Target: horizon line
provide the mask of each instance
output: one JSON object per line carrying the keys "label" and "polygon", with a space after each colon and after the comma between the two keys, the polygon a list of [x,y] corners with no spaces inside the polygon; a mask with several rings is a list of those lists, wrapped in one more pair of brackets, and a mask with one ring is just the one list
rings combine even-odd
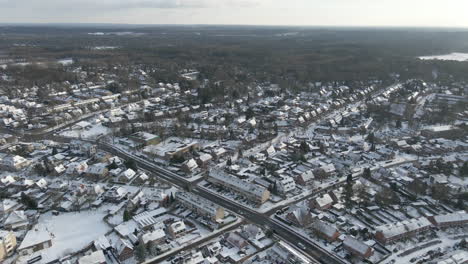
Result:
{"label": "horizon line", "polygon": [[468,26],[451,26],[407,25],[316,25],[286,24],[282,25],[266,24],[208,24],[202,23],[198,24],[158,23],[151,24],[151,23],[146,24],[138,23],[124,23],[102,22],[0,22],[0,26],[8,25],[17,26],[65,26],[69,25],[84,26],[94,26],[98,25],[107,26],[131,26],[140,27],[163,26],[175,26],[184,27],[203,26],[244,27],[290,27],[299,28],[303,27],[316,28],[372,28],[395,29],[461,29],[468,30]]}

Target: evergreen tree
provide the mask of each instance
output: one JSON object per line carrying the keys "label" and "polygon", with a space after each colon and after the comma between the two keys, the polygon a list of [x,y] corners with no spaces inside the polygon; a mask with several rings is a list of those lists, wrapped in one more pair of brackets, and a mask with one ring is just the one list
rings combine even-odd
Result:
{"label": "evergreen tree", "polygon": [[112,163],[106,167],[110,170],[117,169],[118,167],[118,166],[115,161],[115,158]]}
{"label": "evergreen tree", "polygon": [[226,163],[227,166],[232,166],[232,162],[231,158],[229,158]]}
{"label": "evergreen tree", "polygon": [[131,169],[135,171],[137,170],[137,166],[135,161],[132,159],[128,159],[130,160],[125,161],[124,165],[125,165],[127,169]]}
{"label": "evergreen tree", "polygon": [[147,254],[147,250],[144,244],[142,242],[135,247],[135,257],[137,261],[141,263],[141,262],[145,261]]}
{"label": "evergreen tree", "polygon": [[58,154],[58,151],[56,147],[53,147],[52,151],[52,155],[54,155]]}
{"label": "evergreen tree", "polygon": [[123,221],[126,222],[130,220],[131,220],[131,216],[128,210],[124,210],[123,217]]}
{"label": "evergreen tree", "polygon": [[459,173],[461,177],[468,177],[468,162],[466,161],[465,161],[460,169],[460,172]]}
{"label": "evergreen tree", "polygon": [[[353,208],[353,204],[352,199],[354,195],[353,190],[353,183],[351,179],[351,181],[347,179],[347,181],[345,187],[344,193],[345,197],[345,205],[347,209],[351,209]],[[349,176],[348,177],[349,179]],[[351,178],[352,180],[352,177]]]}
{"label": "evergreen tree", "polygon": [[400,119],[399,118],[396,122],[396,128],[402,128],[402,123]]}
{"label": "evergreen tree", "polygon": [[28,195],[26,193],[22,192],[21,195],[21,203],[22,203],[27,207],[30,209],[37,209],[38,204],[37,203],[37,202]]}

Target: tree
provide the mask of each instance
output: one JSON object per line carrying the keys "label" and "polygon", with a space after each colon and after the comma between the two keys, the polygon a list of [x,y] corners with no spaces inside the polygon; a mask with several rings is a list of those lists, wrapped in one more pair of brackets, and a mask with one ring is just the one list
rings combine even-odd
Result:
{"label": "tree", "polygon": [[118,166],[115,161],[115,158],[112,163],[107,166],[108,170],[113,170],[118,168]]}
{"label": "tree", "polygon": [[348,175],[344,191],[345,198],[345,205],[347,209],[352,209],[353,205],[352,199],[354,195],[353,186],[352,176],[351,175],[351,180],[349,180],[349,175]]}
{"label": "tree", "polygon": [[131,220],[131,216],[128,210],[124,210],[123,217],[123,221],[126,222],[130,220]]}
{"label": "tree", "polygon": [[159,250],[156,243],[153,241],[149,241],[146,246],[148,254],[152,256],[154,256],[158,255],[159,251]]}
{"label": "tree", "polygon": [[144,244],[142,243],[141,243],[137,245],[135,249],[135,257],[138,262],[142,262],[145,261],[147,254],[147,250]]}
{"label": "tree", "polygon": [[370,142],[372,144],[376,143],[375,142],[375,136],[373,132],[371,132],[367,137],[368,142]]}
{"label": "tree", "polygon": [[396,128],[400,129],[401,127],[402,129],[402,122],[399,118],[396,122]]}
{"label": "tree", "polygon": [[448,200],[449,196],[449,194],[450,188],[443,184],[437,183],[432,186],[432,197],[437,200],[440,201],[444,201]]}
{"label": "tree", "polygon": [[54,155],[58,154],[58,151],[56,147],[53,147],[52,152],[53,157]]}
{"label": "tree", "polygon": [[310,152],[310,148],[306,141],[302,141],[300,145],[300,149],[302,153],[306,153]]}
{"label": "tree", "polygon": [[37,209],[38,204],[37,203],[37,202],[28,195],[26,193],[22,192],[21,195],[21,203],[23,203],[27,208],[32,209]]}
{"label": "tree", "polygon": [[370,168],[364,168],[363,173],[363,177],[367,179],[370,179],[371,177],[371,172]]}
{"label": "tree", "polygon": [[227,162],[226,163],[227,166],[232,166],[232,162],[231,158],[228,158]]}
{"label": "tree", "polygon": [[137,170],[137,165],[135,161],[136,160],[130,159],[128,159],[128,160],[124,162],[124,166],[125,165],[127,169],[131,169],[135,171]]}
{"label": "tree", "polygon": [[468,177],[468,162],[466,161],[465,161],[460,169],[459,174],[462,177]]}
{"label": "tree", "polygon": [[427,189],[427,184],[420,180],[420,179],[416,179],[407,185],[408,190],[418,195],[424,195]]}
{"label": "tree", "polygon": [[396,193],[392,188],[384,187],[383,187],[380,192],[378,192],[375,198],[376,202],[380,205],[385,206],[393,204],[396,204],[400,202],[400,199]]}

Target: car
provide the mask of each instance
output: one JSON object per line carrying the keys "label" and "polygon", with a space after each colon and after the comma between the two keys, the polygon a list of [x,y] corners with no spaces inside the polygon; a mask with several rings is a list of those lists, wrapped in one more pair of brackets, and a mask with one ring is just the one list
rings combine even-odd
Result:
{"label": "car", "polygon": [[307,250],[306,249],[305,245],[299,242],[297,245],[297,246],[303,250]]}

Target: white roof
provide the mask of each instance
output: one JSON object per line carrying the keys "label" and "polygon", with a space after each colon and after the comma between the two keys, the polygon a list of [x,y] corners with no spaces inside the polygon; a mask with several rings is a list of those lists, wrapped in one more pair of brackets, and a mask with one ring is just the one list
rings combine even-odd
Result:
{"label": "white roof", "polygon": [[363,255],[368,251],[370,247],[364,243],[348,235],[344,241],[343,240],[344,246],[345,246],[350,248],[358,252]]}
{"label": "white roof", "polygon": [[416,218],[407,220],[400,222],[395,223],[391,223],[377,227],[376,229],[379,233],[379,231],[383,233],[384,237],[389,238],[393,237],[413,231],[432,225],[427,218],[423,217],[419,217],[421,218]]}
{"label": "white roof", "polygon": [[31,230],[27,233],[18,249],[19,250],[20,250],[46,242],[51,240],[52,239],[48,231],[46,231],[44,227],[40,226],[36,226],[35,228]]}
{"label": "white roof", "polygon": [[102,250],[101,250],[93,252],[89,255],[87,255],[82,257],[78,260],[78,264],[95,264],[106,263],[106,259]]}
{"label": "white roof", "polygon": [[144,234],[141,238],[143,243],[146,244],[151,241],[156,241],[165,237],[166,236],[165,232],[161,229],[156,229],[155,231],[148,233]]}

